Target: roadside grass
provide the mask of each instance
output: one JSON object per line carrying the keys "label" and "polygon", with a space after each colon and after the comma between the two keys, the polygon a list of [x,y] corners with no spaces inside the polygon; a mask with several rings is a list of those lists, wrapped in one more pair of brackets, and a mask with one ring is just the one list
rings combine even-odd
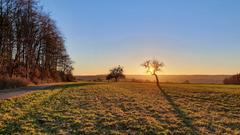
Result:
{"label": "roadside grass", "polygon": [[[165,91],[172,103],[160,92],[154,84],[150,83],[80,83],[78,84],[70,84],[63,86],[57,86],[50,89],[30,93],[23,96],[7,100],[0,101],[0,134],[193,134],[192,129],[196,130],[195,134],[240,134],[240,101],[240,86],[210,85],[197,85],[167,84],[163,85]],[[185,115],[180,115],[176,111],[176,107],[178,111]],[[191,122],[191,127],[184,122]]]}

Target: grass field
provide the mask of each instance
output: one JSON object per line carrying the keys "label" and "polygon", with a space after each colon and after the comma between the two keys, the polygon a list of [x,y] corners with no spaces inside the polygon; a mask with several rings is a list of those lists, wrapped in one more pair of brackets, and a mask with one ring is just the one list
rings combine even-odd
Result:
{"label": "grass field", "polygon": [[225,134],[236,135],[240,134],[240,86],[210,85],[204,85],[192,84],[188,85],[180,84],[163,84],[165,93],[160,92],[154,84],[148,83],[81,83],[69,85],[60,86],[47,90],[34,92],[20,97],[7,100],[0,101],[0,134]]}

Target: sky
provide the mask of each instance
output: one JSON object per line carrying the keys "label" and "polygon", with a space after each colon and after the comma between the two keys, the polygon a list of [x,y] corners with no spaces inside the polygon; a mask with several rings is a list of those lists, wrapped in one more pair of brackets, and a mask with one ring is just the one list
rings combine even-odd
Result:
{"label": "sky", "polygon": [[240,1],[238,0],[40,0],[40,5],[43,5],[43,10],[49,13],[56,22],[58,27],[64,36],[66,47],[74,63],[74,75],[85,75],[106,74],[112,67],[120,65],[123,66],[126,74],[146,74],[144,69],[139,65],[148,59],[156,59],[166,64],[161,73],[166,75],[201,74],[234,74],[240,71]]}

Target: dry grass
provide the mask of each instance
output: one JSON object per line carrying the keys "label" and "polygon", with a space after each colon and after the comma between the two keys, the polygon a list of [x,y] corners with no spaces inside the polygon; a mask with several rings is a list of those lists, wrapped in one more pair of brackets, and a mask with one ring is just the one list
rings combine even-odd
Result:
{"label": "dry grass", "polygon": [[198,130],[199,134],[223,134],[223,133],[232,135],[235,134],[237,135],[240,134],[240,86],[228,85],[166,85],[165,88],[167,92],[172,98],[180,109],[184,111],[188,116],[191,120],[193,124]]}
{"label": "dry grass", "polygon": [[58,87],[48,90],[31,93],[21,97],[3,101],[0,102],[0,134],[65,134],[195,134],[220,134],[224,133],[229,134],[239,134],[240,128],[240,119],[239,115],[240,109],[239,103],[240,99],[240,91],[238,86],[204,85],[164,85],[168,98],[157,90],[154,84],[132,83],[110,83],[112,84],[96,83],[93,84],[85,83],[79,84],[70,84],[63,87]]}

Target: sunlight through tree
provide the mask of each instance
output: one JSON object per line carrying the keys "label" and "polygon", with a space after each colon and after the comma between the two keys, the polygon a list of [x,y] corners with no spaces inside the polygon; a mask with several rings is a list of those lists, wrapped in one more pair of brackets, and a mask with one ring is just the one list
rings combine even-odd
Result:
{"label": "sunlight through tree", "polygon": [[149,60],[145,61],[142,65],[147,71],[147,73],[151,73],[150,74],[155,76],[156,80],[157,87],[158,86],[161,90],[160,82],[159,84],[159,79],[157,73],[161,71],[161,69],[164,65],[164,63],[162,62],[157,61],[159,60]]}

